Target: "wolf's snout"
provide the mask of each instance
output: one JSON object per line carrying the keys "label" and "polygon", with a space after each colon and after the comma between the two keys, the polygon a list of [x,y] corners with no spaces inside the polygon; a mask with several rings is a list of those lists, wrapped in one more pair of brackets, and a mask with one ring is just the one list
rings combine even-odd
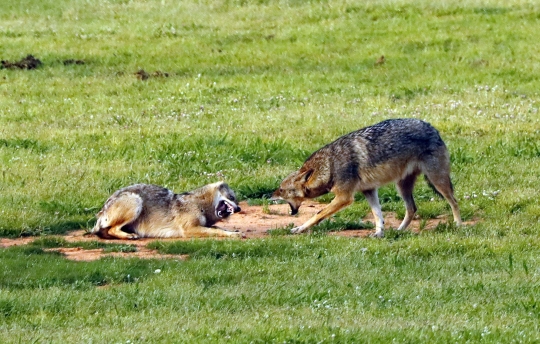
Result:
{"label": "wolf's snout", "polygon": [[281,188],[279,188],[274,191],[269,199],[271,201],[273,201],[282,200],[283,198],[281,194]]}
{"label": "wolf's snout", "polygon": [[241,208],[235,203],[231,201],[221,200],[217,205],[215,209],[216,215],[221,218],[225,218],[233,214],[241,211]]}

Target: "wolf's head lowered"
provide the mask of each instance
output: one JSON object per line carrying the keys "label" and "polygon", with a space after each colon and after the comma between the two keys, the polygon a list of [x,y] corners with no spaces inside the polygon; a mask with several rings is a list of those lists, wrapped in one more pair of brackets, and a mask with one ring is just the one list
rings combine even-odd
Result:
{"label": "wolf's head lowered", "polygon": [[308,187],[308,183],[313,172],[313,170],[302,170],[293,172],[282,181],[279,187],[272,195],[271,200],[285,200],[290,206],[292,215],[297,214],[302,202],[307,198],[311,198],[310,192],[310,188]]}

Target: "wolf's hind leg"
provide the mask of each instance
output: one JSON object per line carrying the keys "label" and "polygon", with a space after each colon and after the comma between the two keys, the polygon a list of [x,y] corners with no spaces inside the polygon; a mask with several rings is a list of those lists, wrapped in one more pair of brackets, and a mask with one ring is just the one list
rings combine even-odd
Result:
{"label": "wolf's hind leg", "polygon": [[453,187],[450,177],[450,163],[447,153],[445,155],[441,155],[435,162],[427,163],[423,170],[424,173],[428,181],[447,201],[450,205],[453,215],[455,224],[459,227],[462,223],[459,207],[457,201],[454,196]]}
{"label": "wolf's hind leg", "polygon": [[99,229],[98,233],[101,233],[103,238],[133,239],[137,239],[139,235],[132,233],[127,233],[121,230],[122,227],[133,222],[138,218],[142,211],[142,199],[139,195],[132,193],[126,193],[119,196],[104,209],[97,221],[96,225]]}
{"label": "wolf's hind leg", "polygon": [[454,196],[452,186],[449,175],[445,177],[438,178],[433,180],[428,177],[429,180],[439,193],[446,199],[450,206],[452,210],[453,215],[456,226],[461,226],[462,224],[459,207],[457,201]]}
{"label": "wolf's hind leg", "polygon": [[414,186],[418,173],[413,173],[398,181],[396,185],[398,191],[404,201],[406,208],[406,213],[404,218],[402,222],[398,228],[398,230],[402,230],[407,228],[413,219],[417,209],[413,196],[413,192]]}
{"label": "wolf's hind leg", "polygon": [[238,231],[230,231],[215,227],[210,227],[196,226],[185,230],[184,236],[189,238],[198,237],[223,237],[240,238],[244,235]]}
{"label": "wolf's hind leg", "polygon": [[114,238],[121,239],[139,239],[138,235],[134,233],[128,233],[121,230],[121,228],[125,225],[123,224],[118,226],[112,227],[109,229],[108,234]]}
{"label": "wolf's hind leg", "polygon": [[384,220],[379,200],[378,195],[378,189],[373,189],[371,190],[366,190],[362,191],[371,208],[375,220],[376,228],[376,232],[372,235],[375,237],[382,238],[384,235]]}

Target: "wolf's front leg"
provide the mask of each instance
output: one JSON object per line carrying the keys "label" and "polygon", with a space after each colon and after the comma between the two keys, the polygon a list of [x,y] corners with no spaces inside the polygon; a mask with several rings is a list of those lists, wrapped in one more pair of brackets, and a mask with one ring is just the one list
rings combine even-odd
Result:
{"label": "wolf's front leg", "polygon": [[319,223],[323,220],[331,216],[354,202],[354,194],[350,194],[336,194],[336,196],[329,205],[320,211],[301,226],[291,229],[291,233],[298,234],[303,232],[315,225]]}
{"label": "wolf's front leg", "polygon": [[221,237],[242,238],[244,233],[237,231],[231,231],[215,227],[208,227],[199,226],[190,228],[185,231],[185,237]]}
{"label": "wolf's front leg", "polygon": [[120,226],[116,226],[109,229],[108,234],[114,238],[132,240],[139,239],[138,235],[134,233],[127,233],[121,230]]}
{"label": "wolf's front leg", "polygon": [[304,232],[307,228],[306,229],[303,225],[301,226],[295,227],[290,230],[291,233],[294,234],[298,234]]}

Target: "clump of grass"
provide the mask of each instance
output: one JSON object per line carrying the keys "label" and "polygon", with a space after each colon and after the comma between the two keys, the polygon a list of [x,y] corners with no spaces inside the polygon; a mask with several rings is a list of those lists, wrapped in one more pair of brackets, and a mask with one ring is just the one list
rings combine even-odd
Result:
{"label": "clump of grass", "polygon": [[265,200],[263,200],[262,208],[262,212],[265,214],[270,214],[269,202],[266,198]]}
{"label": "clump of grass", "polygon": [[384,231],[384,239],[386,240],[393,241],[407,239],[413,238],[418,235],[409,230],[388,229]]}
{"label": "clump of grass", "polygon": [[420,220],[419,229],[421,231],[425,229],[428,222],[427,219],[424,218]]}
{"label": "clump of grass", "polygon": [[455,233],[463,230],[463,228],[461,227],[456,226],[453,222],[449,221],[450,222],[442,222],[438,224],[437,225],[432,231],[435,233]]}
{"label": "clump of grass", "polygon": [[278,236],[292,235],[291,230],[291,229],[295,227],[294,223],[293,223],[281,228],[277,228],[268,230],[267,232],[271,237]]}
{"label": "clump of grass", "polygon": [[332,231],[337,231],[357,229],[372,229],[373,225],[365,222],[356,220],[357,221],[351,221],[339,217],[335,217],[332,219],[326,220],[317,225],[311,228],[314,234],[320,234]]}

